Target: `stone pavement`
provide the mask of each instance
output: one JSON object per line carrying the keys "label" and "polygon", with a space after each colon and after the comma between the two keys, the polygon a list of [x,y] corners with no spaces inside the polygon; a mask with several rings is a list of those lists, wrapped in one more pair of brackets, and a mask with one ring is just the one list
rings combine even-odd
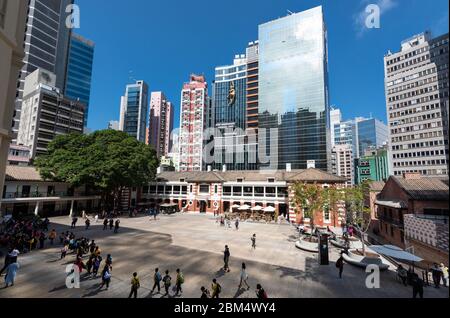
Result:
{"label": "stone pavement", "polygon": [[[101,222],[92,225],[88,231],[84,231],[84,224],[80,224],[73,232],[78,236],[85,236],[95,240],[100,246],[104,258],[109,252],[113,257],[113,276],[109,290],[98,290],[100,279],[82,279],[80,289],[68,289],[65,285],[66,274],[65,267],[74,261],[74,255],[68,255],[64,261],[59,261],[60,249],[59,245],[19,256],[20,267],[16,280],[15,286],[5,289],[0,289],[0,297],[67,298],[99,297],[106,298],[127,297],[130,289],[131,274],[137,270],[141,281],[138,297],[161,297],[161,294],[150,294],[154,268],[159,267],[161,272],[169,269],[174,283],[176,275],[175,269],[179,268],[183,271],[185,278],[182,297],[198,298],[200,294],[200,287],[205,286],[210,289],[212,279],[216,278],[222,286],[222,298],[255,298],[256,283],[261,283],[271,298],[412,298],[412,287],[403,287],[395,278],[395,272],[389,271],[381,274],[381,288],[373,290],[365,288],[365,272],[350,265],[345,265],[344,278],[339,280],[335,262],[338,257],[338,250],[331,249],[329,266],[319,266],[317,256],[295,248],[296,233],[292,226],[268,224],[242,223],[239,230],[221,228],[211,216],[178,214],[170,216],[160,216],[156,222],[147,217],[122,218],[119,233],[115,234],[111,230],[103,231]],[[241,262],[246,262],[251,290],[238,289]],[[68,217],[53,218],[50,229],[69,231],[70,220]],[[425,290],[425,298],[439,298],[448,297],[448,288],[435,289],[428,286]],[[225,273],[220,269],[223,265],[223,250],[226,243],[231,250],[230,273]],[[254,232],[257,236],[257,250],[252,250],[250,238]]]}

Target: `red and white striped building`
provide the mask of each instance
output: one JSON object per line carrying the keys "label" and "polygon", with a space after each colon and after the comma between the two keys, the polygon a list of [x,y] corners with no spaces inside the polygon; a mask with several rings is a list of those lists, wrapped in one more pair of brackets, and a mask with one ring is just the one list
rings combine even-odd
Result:
{"label": "red and white striped building", "polygon": [[[308,224],[308,220],[303,218],[301,213],[297,213],[293,204],[293,186],[296,182],[315,183],[327,187],[341,187],[345,184],[346,179],[315,169],[306,170],[280,171],[268,174],[260,171],[228,171],[220,172],[216,171],[202,172],[164,172],[158,175],[156,181],[142,188],[138,196],[139,205],[146,206],[175,205],[180,211],[196,213],[220,213],[229,212],[233,206],[242,206],[246,205],[252,208],[259,206],[263,211],[270,206],[274,208],[273,216],[282,215],[291,222],[302,224]],[[321,216],[320,212],[316,217],[315,222],[317,226],[340,226],[344,211],[324,211]]]}
{"label": "red and white striped building", "polygon": [[206,121],[205,117],[208,98],[208,90],[207,83],[204,76],[191,75],[189,83],[185,83],[182,90],[181,95],[180,133],[179,138],[179,169],[184,172],[189,171],[201,171],[203,162],[203,137]]}

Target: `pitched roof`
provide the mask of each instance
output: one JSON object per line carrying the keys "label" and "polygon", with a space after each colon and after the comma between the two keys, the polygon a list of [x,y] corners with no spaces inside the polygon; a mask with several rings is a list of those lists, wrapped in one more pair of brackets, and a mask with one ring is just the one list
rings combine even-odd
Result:
{"label": "pitched roof", "polygon": [[435,178],[428,178],[424,177],[417,179],[408,179],[396,177],[392,177],[395,182],[414,200],[423,200],[421,201],[435,200],[448,201],[449,195],[449,186],[444,183],[440,180]]}
{"label": "pitched roof", "polygon": [[381,192],[383,189],[385,185],[385,182],[383,181],[372,181],[369,183],[370,191]]}
{"label": "pitched roof", "polygon": [[276,182],[284,181],[291,182],[314,182],[314,181],[326,183],[344,183],[347,181],[345,178],[339,177],[317,169],[309,169],[305,170],[279,171],[266,171],[262,170],[256,171],[231,171],[221,172],[217,171],[203,172],[163,172],[158,174],[157,179],[161,181],[177,182],[183,179],[187,182],[200,182],[211,183],[234,182],[241,178],[243,181],[258,182],[266,182],[268,178],[274,178]]}
{"label": "pitched roof", "polygon": [[27,166],[7,165],[6,168],[5,180],[8,181],[35,181],[40,182],[44,181],[35,167]]}

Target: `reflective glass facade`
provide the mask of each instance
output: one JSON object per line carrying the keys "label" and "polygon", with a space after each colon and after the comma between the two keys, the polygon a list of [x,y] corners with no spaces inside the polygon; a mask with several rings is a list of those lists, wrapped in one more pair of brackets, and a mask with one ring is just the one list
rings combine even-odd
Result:
{"label": "reflective glass facade", "polygon": [[146,124],[146,119],[148,115],[148,86],[144,81],[139,81],[135,84],[127,85],[126,94],[122,99],[121,112],[121,118],[120,129],[125,132],[134,137],[141,142],[145,142]]}
{"label": "reflective glass facade", "polygon": [[[269,146],[275,136],[268,129],[278,129],[278,144],[277,165],[279,169],[284,169],[289,162],[293,169],[307,169],[307,160],[314,160],[316,168],[330,171],[330,142],[327,63],[327,47],[326,30],[323,18],[322,7],[317,7],[310,10],[294,14],[259,26],[259,136],[264,128],[269,138],[259,139],[260,148],[266,149],[266,155],[270,155]],[[262,167],[270,165],[262,163]]]}
{"label": "reflective glass facade", "polygon": [[87,126],[89,105],[91,85],[93,61],[94,55],[94,44],[90,41],[84,39],[80,36],[72,34],[70,43],[66,79],[65,95],[71,99],[78,100],[86,105],[85,120],[85,127]]}
{"label": "reflective glass facade", "polygon": [[363,157],[368,149],[372,147],[378,148],[383,146],[388,140],[388,131],[387,126],[380,121],[376,119],[366,119],[368,120],[361,121],[357,123],[358,149],[359,153],[359,157]]}

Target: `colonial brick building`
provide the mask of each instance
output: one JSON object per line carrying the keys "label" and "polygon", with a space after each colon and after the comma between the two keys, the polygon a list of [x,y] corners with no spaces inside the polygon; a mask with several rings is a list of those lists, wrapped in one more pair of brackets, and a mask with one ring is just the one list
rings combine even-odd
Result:
{"label": "colonial brick building", "polygon": [[[175,206],[178,210],[186,212],[209,213],[222,213],[234,210],[245,210],[272,213],[273,219],[281,215],[291,222],[302,223],[309,223],[301,215],[297,215],[295,209],[291,204],[293,196],[292,186],[297,182],[314,183],[327,187],[342,186],[347,180],[315,169],[283,171],[272,173],[258,171],[230,171],[220,172],[216,171],[202,172],[164,172],[158,175],[156,182],[150,183],[149,186],[143,187],[138,195],[139,206]],[[315,222],[318,226],[339,226],[341,221],[344,217],[343,211],[327,211],[317,216]]]}
{"label": "colonial brick building", "polygon": [[379,235],[387,242],[402,248],[413,249],[416,254],[429,262],[443,262],[448,264],[448,245],[449,191],[448,184],[436,178],[425,178],[415,174],[405,174],[405,177],[390,177],[383,189],[378,195],[375,203],[375,207],[379,224]]}

